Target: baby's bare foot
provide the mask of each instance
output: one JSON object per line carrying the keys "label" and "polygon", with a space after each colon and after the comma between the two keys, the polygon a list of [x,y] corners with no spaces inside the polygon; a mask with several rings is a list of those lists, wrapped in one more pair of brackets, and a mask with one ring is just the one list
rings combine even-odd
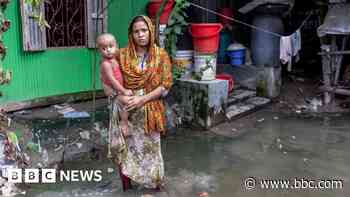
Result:
{"label": "baby's bare foot", "polygon": [[124,136],[125,137],[131,136],[130,135],[128,131],[128,122],[126,121],[122,121],[120,124],[120,128]]}

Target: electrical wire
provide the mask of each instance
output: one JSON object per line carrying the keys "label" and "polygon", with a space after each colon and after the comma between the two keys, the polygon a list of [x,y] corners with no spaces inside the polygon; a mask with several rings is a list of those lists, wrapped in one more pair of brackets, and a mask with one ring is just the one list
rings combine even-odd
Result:
{"label": "electrical wire", "polygon": [[[285,36],[274,32],[269,31],[253,25],[247,23],[236,19],[222,14],[204,7],[201,6],[197,4],[190,2],[190,5],[216,15],[220,16],[224,18],[235,22],[249,27],[268,34],[278,37],[282,37]],[[312,13],[311,11],[309,14],[299,27],[298,29],[300,29],[306,24],[307,20],[311,17]]]}

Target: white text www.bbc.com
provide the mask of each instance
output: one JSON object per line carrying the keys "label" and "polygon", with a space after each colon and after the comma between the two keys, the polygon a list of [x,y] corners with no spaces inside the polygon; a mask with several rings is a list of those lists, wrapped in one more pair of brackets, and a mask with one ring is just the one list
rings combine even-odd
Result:
{"label": "white text www.bbc.com", "polygon": [[325,180],[327,179],[321,180],[323,179],[316,180],[301,178],[300,179],[296,178],[292,179],[293,180],[283,179],[259,179],[261,180],[251,177],[244,179],[244,188],[247,190],[254,190],[258,189],[267,190],[273,190],[294,189],[303,190],[307,189],[316,190],[323,190],[342,189],[343,187],[343,180],[329,179]]}

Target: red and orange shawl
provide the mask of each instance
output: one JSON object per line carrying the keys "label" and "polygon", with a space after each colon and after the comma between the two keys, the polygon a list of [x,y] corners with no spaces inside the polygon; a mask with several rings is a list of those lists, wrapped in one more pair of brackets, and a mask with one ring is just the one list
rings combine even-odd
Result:
{"label": "red and orange shawl", "polygon": [[[144,89],[146,95],[158,87],[162,85],[165,89],[169,90],[172,84],[171,62],[165,50],[158,47],[155,43],[155,30],[152,22],[147,16],[141,16],[145,19],[150,31],[150,43],[148,51],[148,60],[147,58],[145,69],[141,70],[138,65],[139,63],[132,35],[132,27],[129,26],[128,38],[129,40],[126,48],[121,48],[119,52],[119,58],[124,81],[124,85],[127,89],[136,90]],[[144,129],[146,134],[153,131],[164,133],[165,131],[165,109],[163,101],[160,99],[156,99],[145,104],[144,109],[145,116]]]}

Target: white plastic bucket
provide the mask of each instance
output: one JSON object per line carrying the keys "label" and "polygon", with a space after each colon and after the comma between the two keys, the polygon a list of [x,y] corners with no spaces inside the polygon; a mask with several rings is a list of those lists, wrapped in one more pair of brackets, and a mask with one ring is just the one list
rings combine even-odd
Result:
{"label": "white plastic bucket", "polygon": [[165,42],[166,36],[164,34],[160,34],[159,37],[159,47],[164,48],[165,48]]}
{"label": "white plastic bucket", "polygon": [[160,26],[159,24],[159,44],[161,48],[165,48],[165,38],[166,40],[165,32],[166,26],[165,24],[161,24]]}
{"label": "white plastic bucket", "polygon": [[216,79],[216,73],[217,59],[217,55],[216,53],[208,54],[202,54],[196,53],[194,56],[194,69],[195,73],[200,79],[201,80],[205,81],[214,80]]}
{"label": "white plastic bucket", "polygon": [[174,59],[174,63],[177,69],[182,71],[182,74],[180,78],[185,79],[190,79],[193,71],[193,50],[181,50],[177,51]]}

